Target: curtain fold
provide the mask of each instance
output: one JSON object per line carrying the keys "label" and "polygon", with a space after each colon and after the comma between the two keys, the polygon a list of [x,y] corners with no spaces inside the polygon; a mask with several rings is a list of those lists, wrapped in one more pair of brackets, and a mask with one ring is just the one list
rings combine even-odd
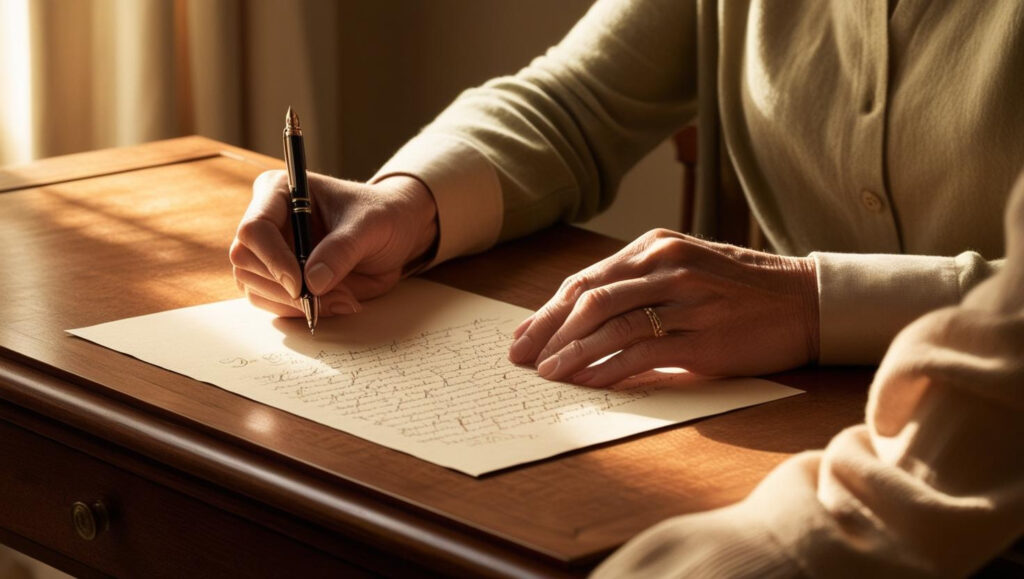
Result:
{"label": "curtain fold", "polygon": [[0,99],[0,165],[87,150],[126,145],[196,133],[278,157],[285,109],[291,105],[299,112],[307,135],[310,169],[334,173],[340,172],[338,117],[338,63],[339,10],[331,0],[0,0],[0,33],[17,32],[0,43],[0,63],[4,68]]}

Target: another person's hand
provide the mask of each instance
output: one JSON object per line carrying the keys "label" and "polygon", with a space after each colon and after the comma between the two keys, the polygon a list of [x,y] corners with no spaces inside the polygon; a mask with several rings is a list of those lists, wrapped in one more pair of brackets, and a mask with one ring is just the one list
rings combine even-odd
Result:
{"label": "another person's hand", "polygon": [[313,206],[314,237],[318,242],[310,255],[304,272],[300,272],[293,249],[287,178],[284,171],[268,171],[258,176],[253,186],[253,200],[241,221],[230,250],[230,257],[236,282],[254,305],[282,316],[303,316],[298,302],[303,274],[310,292],[320,297],[322,315],[346,314],[361,310],[360,301],[386,292],[400,279],[403,267],[429,250],[437,236],[436,207],[427,187],[415,178],[401,176],[389,177],[373,185],[345,181],[311,173],[308,177]]}
{"label": "another person's hand", "polygon": [[[811,258],[785,257],[703,240],[665,230],[655,230],[645,234],[614,255],[566,279],[556,294],[539,310],[518,326],[508,358],[515,363],[537,364],[540,376],[592,386],[607,386],[634,374],[660,367],[681,367],[702,375],[758,375],[796,367],[815,361],[818,353],[818,300],[815,265]],[[591,364],[618,351],[622,352],[597,365]],[[664,336],[655,336],[656,323],[660,323]],[[652,308],[652,317],[644,309]]]}

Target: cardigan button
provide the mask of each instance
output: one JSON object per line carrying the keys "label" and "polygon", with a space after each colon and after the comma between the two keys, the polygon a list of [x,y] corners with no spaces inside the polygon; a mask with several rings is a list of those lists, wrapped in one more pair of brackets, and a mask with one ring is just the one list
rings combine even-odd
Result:
{"label": "cardigan button", "polygon": [[864,189],[861,193],[861,203],[867,210],[873,213],[881,213],[884,209],[884,203],[880,197],[870,190]]}

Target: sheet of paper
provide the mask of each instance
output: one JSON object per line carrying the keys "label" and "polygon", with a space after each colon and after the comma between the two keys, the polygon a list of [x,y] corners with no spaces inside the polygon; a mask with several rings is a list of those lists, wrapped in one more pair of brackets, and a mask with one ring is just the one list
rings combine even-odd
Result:
{"label": "sheet of paper", "polygon": [[400,451],[474,476],[668,425],[794,395],[802,391],[759,379],[698,381],[689,374],[652,373],[632,379],[612,389],[595,389],[545,381],[532,369],[515,366],[506,359],[512,331],[530,311],[425,280],[408,279],[387,295],[367,303],[360,315],[321,319],[315,338],[310,336],[303,319],[281,319],[256,309],[243,300],[226,301],[121,320],[68,332],[156,365]]}

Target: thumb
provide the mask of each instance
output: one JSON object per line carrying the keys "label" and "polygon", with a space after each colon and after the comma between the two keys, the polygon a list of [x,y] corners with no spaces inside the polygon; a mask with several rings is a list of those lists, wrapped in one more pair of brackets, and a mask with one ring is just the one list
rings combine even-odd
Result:
{"label": "thumb", "polygon": [[364,257],[365,250],[352,230],[347,228],[333,231],[323,238],[312,251],[305,267],[305,278],[308,289],[315,295],[323,295],[331,291],[347,294],[355,304],[357,301],[349,289],[339,282],[346,278]]}

